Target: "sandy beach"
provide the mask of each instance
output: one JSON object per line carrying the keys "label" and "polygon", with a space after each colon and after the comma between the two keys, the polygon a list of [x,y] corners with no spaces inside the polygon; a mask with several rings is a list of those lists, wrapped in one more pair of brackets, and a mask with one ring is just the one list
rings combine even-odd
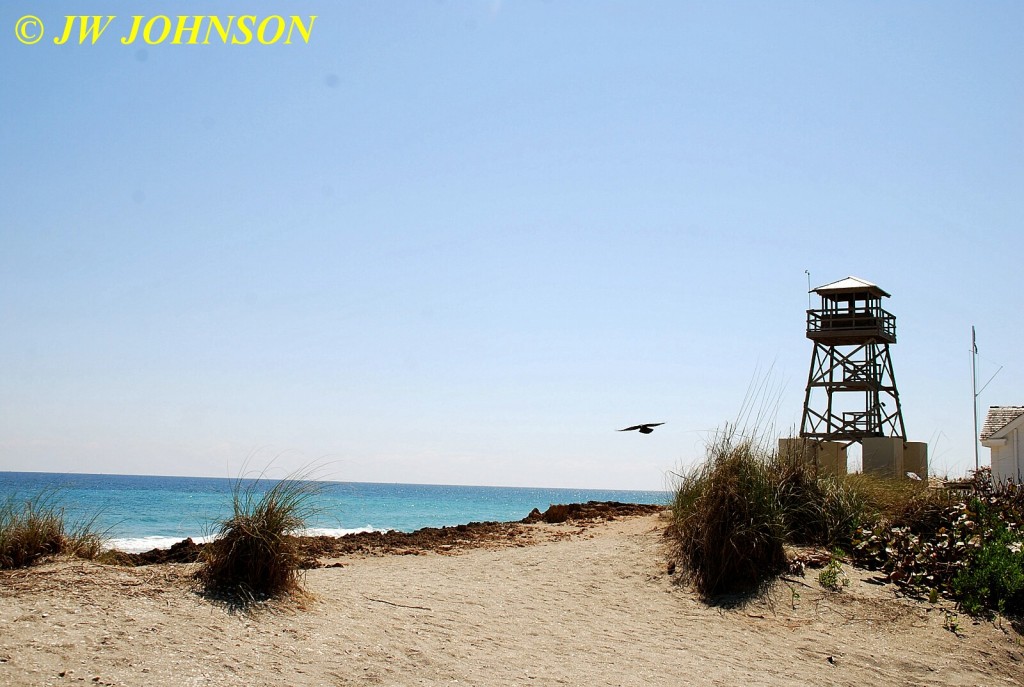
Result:
{"label": "sandy beach", "polygon": [[872,573],[847,569],[852,584],[839,594],[820,589],[815,571],[777,583],[768,597],[737,608],[707,606],[667,571],[663,514],[624,517],[591,524],[524,524],[503,539],[466,548],[448,545],[414,555],[355,553],[321,561],[327,566],[307,571],[305,600],[268,603],[246,613],[200,595],[190,579],[194,565],[161,565],[133,568],[104,566],[80,561],[59,561],[0,575],[0,684],[9,685],[675,685],[1024,685],[1024,648],[1020,634],[1006,623],[980,622],[949,614],[951,603],[931,604],[899,597],[892,586],[872,583]]}

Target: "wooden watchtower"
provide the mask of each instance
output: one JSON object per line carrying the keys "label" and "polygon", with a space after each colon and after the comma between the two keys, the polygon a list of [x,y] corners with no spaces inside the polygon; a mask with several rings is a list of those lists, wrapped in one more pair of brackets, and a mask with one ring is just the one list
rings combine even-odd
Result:
{"label": "wooden watchtower", "polygon": [[806,391],[800,436],[817,442],[830,441],[850,444],[870,437],[899,437],[906,441],[906,433],[888,346],[896,343],[895,317],[881,307],[881,298],[891,296],[875,284],[851,276],[812,290],[820,297],[820,307],[807,310],[807,336],[814,344]]}

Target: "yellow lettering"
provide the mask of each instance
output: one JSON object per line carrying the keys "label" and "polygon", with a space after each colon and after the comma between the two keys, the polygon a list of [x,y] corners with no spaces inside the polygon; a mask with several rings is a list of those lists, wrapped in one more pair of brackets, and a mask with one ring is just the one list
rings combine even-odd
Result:
{"label": "yellow lettering", "polygon": [[[167,38],[170,33],[171,27],[171,21],[169,17],[165,15],[157,15],[149,20],[144,27],[143,38],[147,44],[157,44],[162,42]],[[153,26],[159,21],[163,23],[163,29],[158,38],[154,39],[152,35]]]}
{"label": "yellow lettering", "polygon": [[238,21],[238,29],[244,38],[240,41],[237,35],[232,37],[231,44],[246,44],[250,43],[253,37],[252,29],[257,17],[254,15],[242,15]]}
{"label": "yellow lettering", "polygon": [[125,45],[131,44],[136,40],[140,27],[144,15],[136,15],[132,17],[133,21],[132,27],[130,32],[128,35],[121,38],[120,42]]}
{"label": "yellow lettering", "polygon": [[[280,39],[285,29],[285,23],[283,18],[279,15],[273,15],[266,18],[260,23],[257,36],[260,43],[265,45],[275,43]],[[272,21],[277,21],[277,30],[272,39],[268,40],[266,37],[266,31],[268,24]]]}
{"label": "yellow lettering", "polygon": [[178,45],[182,43],[182,34],[187,32],[191,35],[186,44],[197,44],[199,32],[204,16],[202,15],[191,15],[194,22],[192,26],[187,26],[188,15],[178,15],[174,38],[171,44]]}
{"label": "yellow lettering", "polygon": [[86,40],[91,38],[91,44],[95,44],[109,26],[115,15],[110,15],[105,18],[99,15],[67,15],[64,31],[61,37],[54,39],[54,44],[63,45],[69,40],[72,27],[76,19],[80,22],[79,45],[85,44]]}
{"label": "yellow lettering", "polygon": [[[102,22],[102,16],[81,17],[80,44],[84,44],[87,37],[91,34],[91,44],[95,44],[115,16],[111,15],[106,17],[106,21]],[[91,20],[91,25],[88,20]]]}
{"label": "yellow lettering", "polygon": [[289,26],[288,34],[284,44],[291,44],[292,31],[297,27],[304,43],[308,44],[313,26],[318,15],[310,15],[308,27],[303,24],[302,18],[293,14],[290,18],[291,22]]}
{"label": "yellow lettering", "polygon": [[208,16],[209,21],[205,39],[202,44],[206,45],[209,44],[210,32],[215,28],[220,37],[222,43],[227,45],[229,34],[234,23],[235,15],[228,15],[228,27],[224,27],[219,17],[215,15]]}
{"label": "yellow lettering", "polygon": [[[297,33],[296,41],[308,44],[318,15],[272,15],[261,18],[256,15],[228,15],[223,17],[215,15],[175,15],[173,19],[167,15],[132,15],[130,30],[120,38],[120,44],[127,45],[135,43],[140,36],[145,43],[152,45],[163,43],[169,39],[173,45],[210,44],[211,37],[223,44],[246,45],[255,39],[262,45],[275,44],[283,40],[285,44],[292,45],[293,35]],[[54,44],[63,45],[72,40],[77,23],[79,44],[96,44],[117,17],[113,15],[64,15],[65,22],[61,34],[53,39]],[[204,20],[207,24],[204,32]]]}
{"label": "yellow lettering", "polygon": [[70,36],[71,30],[77,16],[71,15],[65,16],[66,22],[64,28],[63,35],[60,37],[55,37],[53,41],[55,45],[62,45],[66,43]]}

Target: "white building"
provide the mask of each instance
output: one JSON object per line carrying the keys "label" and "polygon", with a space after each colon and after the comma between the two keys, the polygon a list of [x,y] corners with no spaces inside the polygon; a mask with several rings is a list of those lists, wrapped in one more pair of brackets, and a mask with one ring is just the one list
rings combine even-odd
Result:
{"label": "white building", "polygon": [[991,406],[989,410],[980,437],[982,445],[990,449],[993,480],[997,485],[1011,480],[1019,484],[1024,483],[1024,406]]}

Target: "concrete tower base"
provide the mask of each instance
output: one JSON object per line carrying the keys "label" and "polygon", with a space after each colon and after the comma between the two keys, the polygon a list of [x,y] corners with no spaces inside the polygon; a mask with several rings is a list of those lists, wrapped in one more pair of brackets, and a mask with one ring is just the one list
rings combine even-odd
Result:
{"label": "concrete tower base", "polygon": [[904,440],[900,437],[867,437],[862,440],[862,468],[864,473],[879,477],[892,479],[903,475],[904,451]]}

